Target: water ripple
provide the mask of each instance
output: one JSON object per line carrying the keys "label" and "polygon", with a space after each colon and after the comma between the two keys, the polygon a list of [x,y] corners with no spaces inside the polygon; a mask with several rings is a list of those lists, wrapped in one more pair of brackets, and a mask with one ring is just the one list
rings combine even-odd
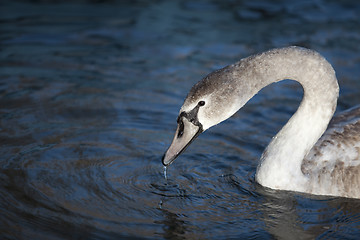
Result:
{"label": "water ripple", "polygon": [[280,1],[271,2],[259,1],[203,1],[196,3],[188,1],[101,1],[95,4],[89,2],[75,3],[68,1],[56,3],[32,1],[8,1],[1,3],[0,96],[0,239],[118,239],[137,238],[160,239],[303,239],[326,238],[353,239],[360,235],[360,206],[357,200],[311,196],[307,194],[270,190],[259,185],[253,180],[260,155],[273,136],[296,109],[302,96],[302,89],[291,81],[273,85],[261,92],[240,112],[218,126],[205,132],[168,168],[165,178],[161,157],[173,137],[178,111],[190,87],[211,71],[232,63],[252,53],[273,47],[296,44],[316,49],[326,56],[336,69],[342,90],[339,102],[339,110],[359,103],[359,45],[359,4],[355,1]]}

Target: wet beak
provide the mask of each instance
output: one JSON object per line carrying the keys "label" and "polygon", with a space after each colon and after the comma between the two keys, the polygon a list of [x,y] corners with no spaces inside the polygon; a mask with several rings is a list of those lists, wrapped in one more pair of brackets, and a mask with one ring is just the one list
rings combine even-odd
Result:
{"label": "wet beak", "polygon": [[186,118],[181,118],[178,122],[177,131],[176,129],[175,135],[172,142],[170,146],[164,155],[162,159],[162,162],[164,166],[168,166],[169,165],[182,153],[199,134],[203,132],[202,126],[195,125],[187,120]]}

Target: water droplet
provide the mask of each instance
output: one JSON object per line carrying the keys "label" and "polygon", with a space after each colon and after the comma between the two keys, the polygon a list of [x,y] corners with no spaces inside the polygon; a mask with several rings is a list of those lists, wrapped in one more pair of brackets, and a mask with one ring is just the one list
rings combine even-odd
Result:
{"label": "water droplet", "polygon": [[164,166],[164,176],[167,181],[167,171],[166,173],[167,168],[168,167]]}

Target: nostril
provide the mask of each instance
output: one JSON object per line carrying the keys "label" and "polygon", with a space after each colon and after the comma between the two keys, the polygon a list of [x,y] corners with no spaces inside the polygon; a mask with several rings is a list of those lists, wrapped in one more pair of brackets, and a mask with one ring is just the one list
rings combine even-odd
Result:
{"label": "nostril", "polygon": [[179,127],[177,137],[178,138],[182,137],[184,132],[184,124],[182,120],[179,120]]}

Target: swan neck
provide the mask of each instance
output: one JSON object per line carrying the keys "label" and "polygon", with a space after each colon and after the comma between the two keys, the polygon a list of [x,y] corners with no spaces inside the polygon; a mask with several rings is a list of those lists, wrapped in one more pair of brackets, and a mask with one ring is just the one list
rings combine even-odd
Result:
{"label": "swan neck", "polygon": [[307,178],[301,171],[301,164],[303,159],[324,132],[335,110],[339,91],[338,84],[336,79],[335,72],[330,64],[321,56],[315,52],[310,50],[295,48],[290,48],[260,54],[249,60],[252,73],[258,80],[256,92],[270,84],[276,82],[286,79],[291,79],[300,83],[303,88],[304,92],[303,98],[298,109],[286,124],[272,140],[264,152],[260,160],[256,175],[256,179],[261,185],[276,189],[284,189],[300,191],[305,191],[300,187],[305,187]]}

